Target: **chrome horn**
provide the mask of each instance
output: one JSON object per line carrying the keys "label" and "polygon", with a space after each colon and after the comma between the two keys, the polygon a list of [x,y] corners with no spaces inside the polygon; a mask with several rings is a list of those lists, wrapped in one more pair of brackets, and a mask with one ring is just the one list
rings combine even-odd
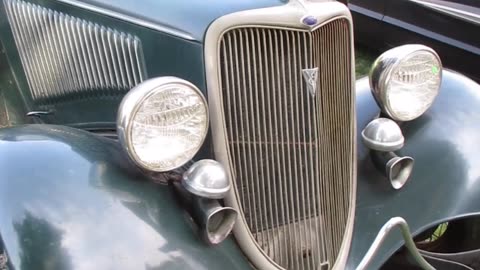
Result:
{"label": "chrome horn", "polygon": [[219,202],[216,200],[194,197],[191,213],[192,217],[200,228],[204,239],[210,244],[219,244],[229,235],[233,228],[238,214],[236,210],[230,207],[221,206]]}
{"label": "chrome horn", "polygon": [[386,152],[372,151],[372,158],[377,168],[384,172],[384,174],[388,179],[391,185],[395,189],[399,189],[403,187],[408,180],[410,176],[413,169],[414,161],[412,157],[408,156],[398,157],[395,153],[391,152]]}
{"label": "chrome horn", "polygon": [[377,168],[386,175],[391,185],[395,189],[399,189],[403,187],[408,180],[413,170],[414,162],[414,158],[407,156],[399,157],[393,152],[402,148],[405,140],[401,130],[397,123],[390,119],[386,118],[377,118],[372,121],[366,126],[362,132],[362,138],[365,145],[372,150],[372,159]]}
{"label": "chrome horn", "polygon": [[181,182],[174,182],[175,189],[186,209],[194,221],[198,226],[205,241],[210,244],[218,244],[225,240],[232,230],[235,224],[238,213],[234,208],[222,206],[218,199],[222,199],[231,187],[227,174],[221,164],[213,160],[201,160],[194,163],[183,175]]}

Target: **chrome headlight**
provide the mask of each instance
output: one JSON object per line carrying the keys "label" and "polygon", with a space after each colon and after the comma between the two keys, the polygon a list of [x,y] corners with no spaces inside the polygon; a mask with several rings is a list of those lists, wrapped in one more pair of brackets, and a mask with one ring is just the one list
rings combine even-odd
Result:
{"label": "chrome headlight", "polygon": [[180,167],[188,161],[196,154],[203,143],[208,129],[208,110],[205,98],[199,90],[192,84],[184,80],[173,77],[158,77],[143,82],[128,92],[120,104],[117,121],[117,130],[120,141],[133,161],[142,168],[150,171],[159,172],[171,170]]}
{"label": "chrome headlight", "polygon": [[377,102],[384,112],[394,120],[403,121],[413,120],[423,114],[433,103],[439,91],[441,82],[442,72],[442,65],[439,57],[431,48],[421,45],[406,45],[394,48],[382,54],[374,63],[370,75],[370,85]]}

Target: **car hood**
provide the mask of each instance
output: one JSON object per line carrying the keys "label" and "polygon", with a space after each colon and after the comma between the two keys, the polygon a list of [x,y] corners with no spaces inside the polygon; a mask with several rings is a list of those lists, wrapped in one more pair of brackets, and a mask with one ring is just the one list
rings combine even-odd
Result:
{"label": "car hood", "polygon": [[[289,0],[140,0],[119,0],[115,1],[107,0],[82,0],[82,4],[99,8],[127,16],[134,19],[143,21],[151,25],[157,25],[173,34],[177,33],[182,37],[202,42],[208,26],[216,19],[224,15],[238,11],[283,5]],[[76,2],[76,0],[62,0],[69,3]]]}

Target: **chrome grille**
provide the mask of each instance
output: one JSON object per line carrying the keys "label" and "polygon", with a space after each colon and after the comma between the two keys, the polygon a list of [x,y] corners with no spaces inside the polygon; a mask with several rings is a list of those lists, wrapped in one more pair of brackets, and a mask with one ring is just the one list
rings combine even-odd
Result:
{"label": "chrome grille", "polygon": [[[221,40],[219,54],[221,89],[221,99],[224,111],[228,154],[240,206],[249,229],[259,247],[277,264],[287,269],[329,269],[336,261],[346,231],[350,208],[354,168],[354,94],[352,86],[352,62],[350,34],[350,25],[347,19],[340,18],[332,21],[311,32],[302,30],[255,27],[236,28],[225,33]],[[315,94],[310,93],[302,76],[302,69],[318,68],[318,80]]]}
{"label": "chrome grille", "polygon": [[102,94],[106,95],[120,91],[126,92],[145,78],[145,69],[140,40],[132,35],[112,29],[49,9],[23,1],[15,0],[4,0],[7,15],[26,76],[33,100],[38,101],[47,101],[64,97],[72,94],[78,97],[85,97]]}

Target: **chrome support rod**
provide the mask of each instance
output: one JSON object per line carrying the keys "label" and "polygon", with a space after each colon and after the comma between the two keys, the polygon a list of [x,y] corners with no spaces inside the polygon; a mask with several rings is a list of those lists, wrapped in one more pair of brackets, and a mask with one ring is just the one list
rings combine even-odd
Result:
{"label": "chrome support rod", "polygon": [[419,252],[415,245],[410,232],[407,222],[403,218],[399,217],[393,217],[387,222],[383,225],[373,243],[358,266],[357,266],[356,270],[361,270],[368,269],[369,265],[381,246],[384,241],[389,234],[395,227],[399,227],[405,242],[405,246],[411,254],[416,263],[423,269],[428,270],[434,270],[435,268],[426,261]]}

